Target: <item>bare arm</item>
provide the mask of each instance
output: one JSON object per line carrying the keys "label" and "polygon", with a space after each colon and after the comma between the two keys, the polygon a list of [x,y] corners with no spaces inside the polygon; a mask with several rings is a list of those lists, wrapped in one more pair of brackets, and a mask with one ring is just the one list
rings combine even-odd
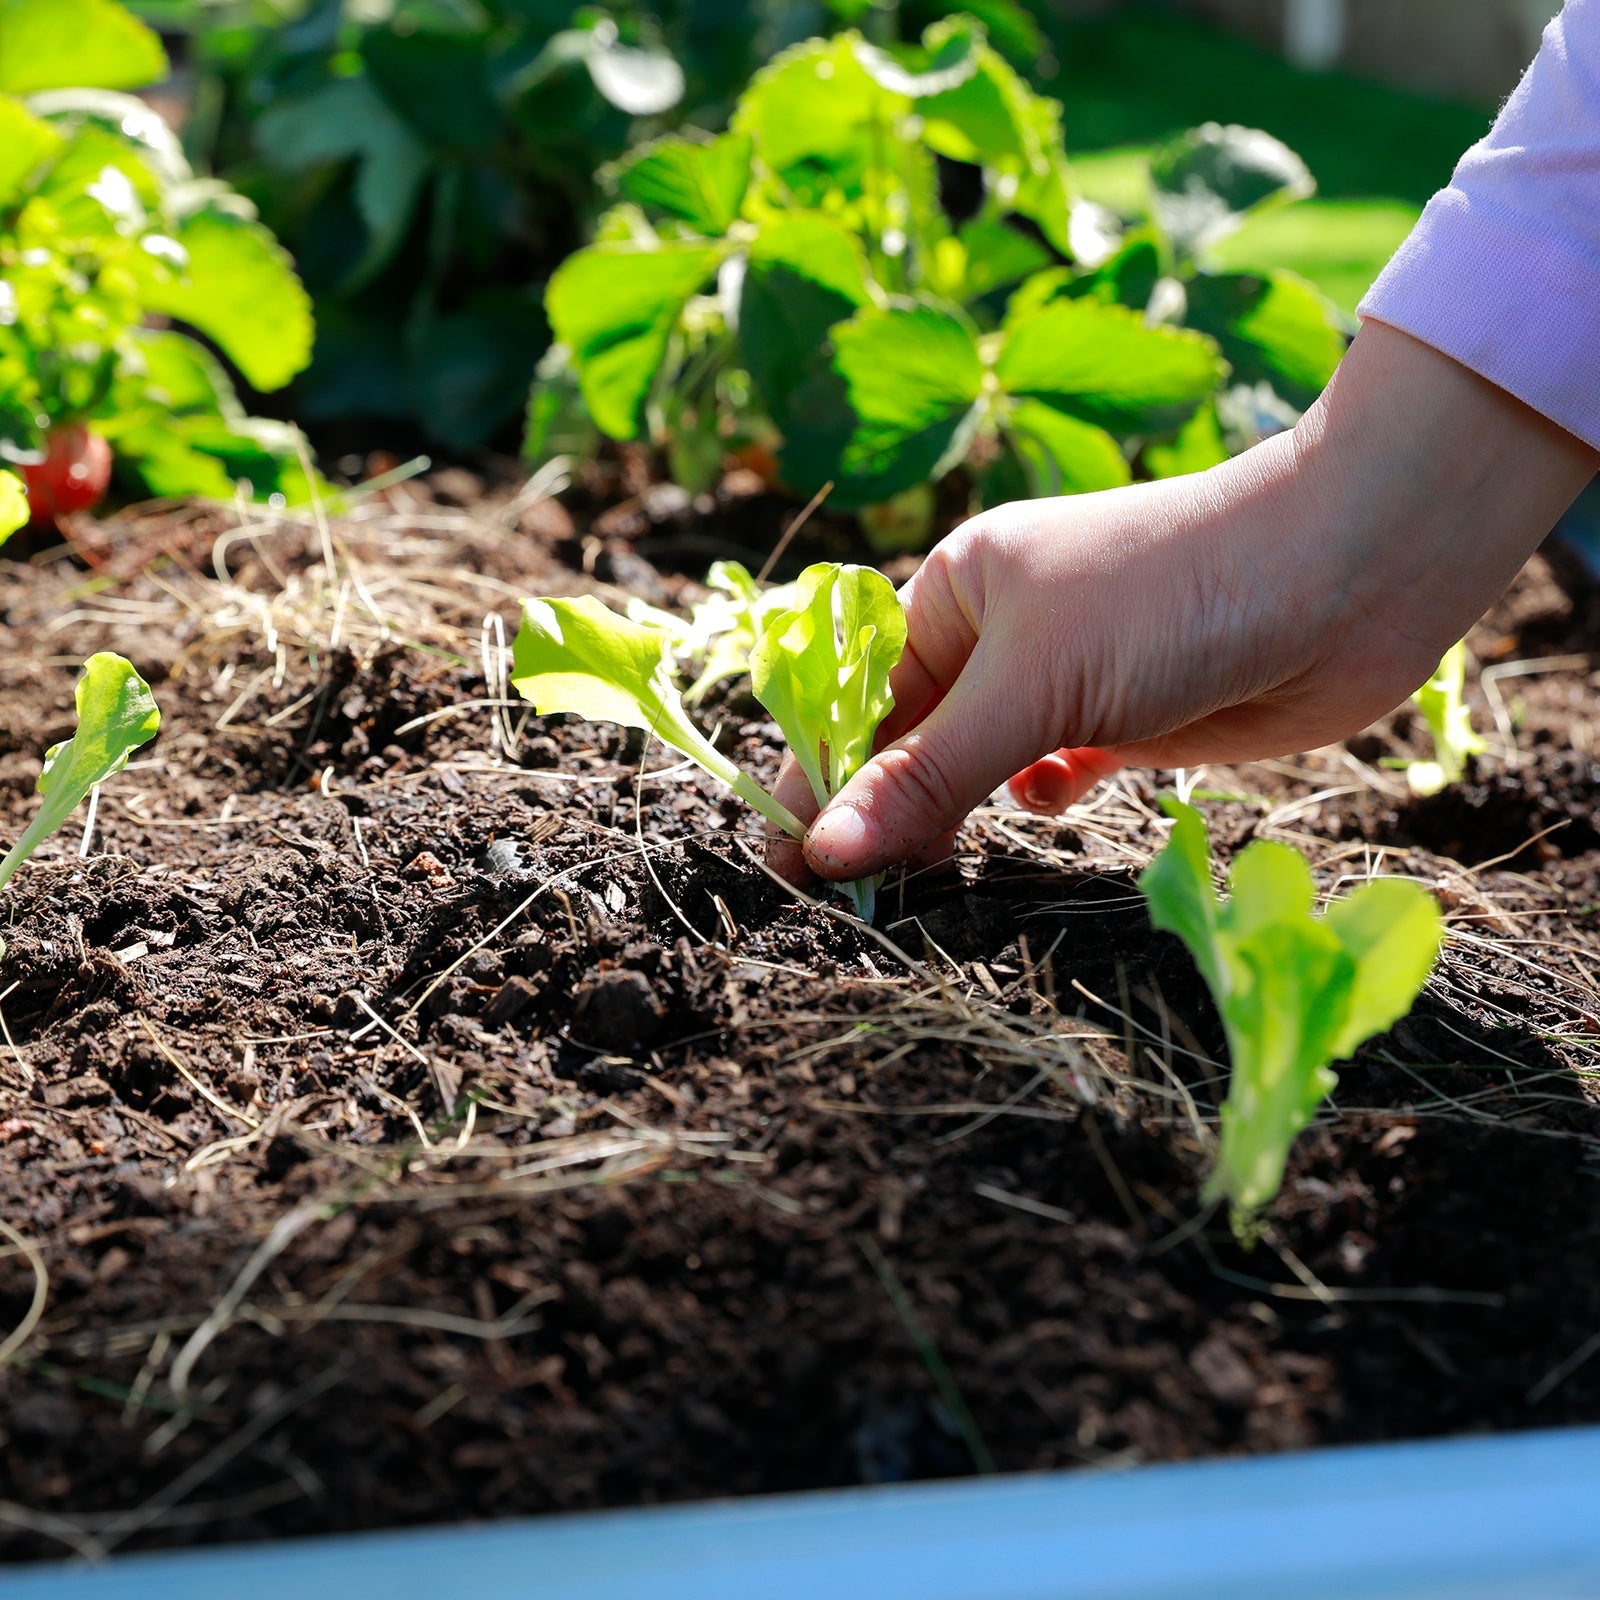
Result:
{"label": "bare arm", "polygon": [[[891,740],[813,823],[803,853],[779,841],[772,849],[779,870],[852,879],[932,848],[1008,777],[1020,802],[1040,811],[1059,810],[1116,764],[1175,766],[1260,758],[1313,747],[1352,734],[1405,699],[1496,597],[1599,465],[1595,451],[1535,411],[1431,347],[1379,322],[1367,322],[1328,389],[1295,429],[1203,474],[1094,495],[1011,504],[976,517],[939,544],[906,589],[909,647],[894,680],[897,708],[886,731]],[[803,816],[807,785],[786,771],[778,794]]]}

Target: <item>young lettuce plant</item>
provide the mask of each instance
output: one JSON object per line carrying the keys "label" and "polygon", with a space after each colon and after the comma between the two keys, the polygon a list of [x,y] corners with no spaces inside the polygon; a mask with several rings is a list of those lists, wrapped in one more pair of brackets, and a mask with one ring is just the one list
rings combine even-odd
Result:
{"label": "young lettuce plant", "polygon": [[1485,751],[1485,743],[1472,727],[1470,711],[1464,701],[1466,654],[1465,641],[1458,641],[1446,654],[1432,676],[1412,697],[1433,738],[1434,760],[1402,762],[1409,788],[1419,796],[1431,796],[1462,777],[1469,758]]}
{"label": "young lettuce plant", "polygon": [[696,706],[715,683],[749,671],[750,655],[770,617],[793,604],[797,586],[785,583],[764,590],[741,562],[720,559],[712,564],[704,581],[713,595],[693,607],[687,621],[639,600],[629,600],[628,618],[664,629],[672,636],[679,659],[698,662],[700,670],[684,696],[686,705]]}
{"label": "young lettuce plant", "polygon": [[[821,805],[868,759],[876,729],[893,704],[887,681],[905,646],[904,612],[890,582],[872,568],[825,563],[807,568],[795,585],[794,604],[768,616],[749,655],[754,692],[785,734]],[[513,650],[512,683],[541,715],[564,712],[642,729],[683,753],[793,837],[803,837],[804,827],[791,812],[718,750],[692,722],[672,677],[673,636],[667,629],[617,615],[593,598],[527,600]],[[861,916],[871,920],[877,879],[842,886]]]}
{"label": "young lettuce plant", "polygon": [[[0,889],[51,833],[61,826],[91,790],[124,767],[133,751],[154,737],[160,726],[160,713],[148,686],[127,660],[115,654],[97,653],[88,659],[76,690],[77,728],[72,738],[48,750],[37,788],[44,801],[35,817],[0,864]],[[0,958],[5,946],[0,940]]]}
{"label": "young lettuce plant", "polygon": [[1219,1157],[1206,1187],[1206,1200],[1227,1199],[1235,1236],[1247,1247],[1258,1234],[1260,1214],[1279,1191],[1291,1143],[1338,1081],[1329,1063],[1349,1058],[1363,1041],[1391,1026],[1410,1009],[1436,958],[1443,927],[1436,903],[1419,885],[1398,879],[1380,879],[1332,902],[1323,915],[1313,914],[1314,882],[1302,855],[1284,843],[1252,842],[1234,861],[1225,905],[1214,892],[1204,821],[1194,809],[1166,796],[1161,804],[1174,823],[1169,843],[1139,878],[1155,926],[1178,935],[1187,946],[1219,1006],[1229,1046],[1232,1075],[1222,1112]]}

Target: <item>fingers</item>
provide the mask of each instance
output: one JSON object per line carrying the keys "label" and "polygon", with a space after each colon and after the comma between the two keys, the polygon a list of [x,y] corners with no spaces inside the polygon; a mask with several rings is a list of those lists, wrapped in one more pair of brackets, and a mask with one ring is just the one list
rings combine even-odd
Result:
{"label": "fingers", "polygon": [[1009,782],[1010,794],[1021,808],[1042,815],[1055,815],[1075,804],[1101,780],[1119,770],[1125,762],[1113,751],[1091,747],[1080,747],[1055,751],[1014,775]]}
{"label": "fingers", "polygon": [[832,880],[866,877],[894,862],[923,851],[954,827],[1012,773],[1032,764],[1052,741],[1033,700],[1017,694],[1015,673],[1000,650],[998,659],[980,647],[952,689],[913,731],[875,756],[844,788],[811,827],[805,843],[805,860],[818,875]]}
{"label": "fingers", "polygon": [[[786,881],[803,888],[813,880],[814,874],[806,861],[800,841],[773,825],[766,829],[766,856],[769,867]],[[819,806],[804,772],[792,754],[786,754],[773,792],[775,798],[788,808],[802,824],[809,825],[818,813]]]}

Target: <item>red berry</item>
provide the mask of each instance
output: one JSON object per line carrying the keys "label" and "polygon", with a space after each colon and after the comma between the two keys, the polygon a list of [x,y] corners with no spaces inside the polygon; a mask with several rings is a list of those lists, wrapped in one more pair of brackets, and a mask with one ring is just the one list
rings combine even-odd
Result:
{"label": "red berry", "polygon": [[80,424],[53,429],[47,436],[45,460],[20,467],[28,491],[33,524],[37,526],[58,522],[62,517],[92,509],[100,503],[109,484],[113,457],[109,442]]}

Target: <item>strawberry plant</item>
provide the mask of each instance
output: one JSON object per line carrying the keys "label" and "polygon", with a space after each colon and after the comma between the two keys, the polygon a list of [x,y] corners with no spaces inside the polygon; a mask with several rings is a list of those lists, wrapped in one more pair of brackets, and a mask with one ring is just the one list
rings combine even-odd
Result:
{"label": "strawberry plant", "polygon": [[[0,863],[0,889],[51,833],[61,826],[89,792],[125,766],[133,750],[151,740],[159,729],[160,713],[146,683],[127,660],[117,655],[99,652],[88,659],[76,690],[77,726],[72,738],[49,749],[37,787],[42,800],[38,813]],[[4,943],[0,940],[0,957],[4,956]]]}
{"label": "strawberry plant", "polygon": [[178,323],[209,340],[257,390],[280,387],[309,359],[310,307],[286,257],[240,197],[192,172],[172,132],[155,112],[123,90],[165,75],[166,63],[158,38],[114,0],[10,0],[0,8],[0,453],[24,470],[36,519],[88,509],[105,489],[114,460],[131,487],[145,493],[231,496],[240,479],[262,494],[303,490],[299,435],[285,424],[248,417],[218,356]]}
{"label": "strawberry plant", "polygon": [[1291,1143],[1338,1081],[1330,1063],[1350,1057],[1365,1039],[1388,1028],[1409,1010],[1430,972],[1443,930],[1436,903],[1417,883],[1382,878],[1332,902],[1321,916],[1312,911],[1315,887],[1304,858],[1287,844],[1257,840],[1241,851],[1230,870],[1231,899],[1220,904],[1213,887],[1205,827],[1199,813],[1169,797],[1161,804],[1174,823],[1168,843],[1139,879],[1154,925],[1182,938],[1218,1004],[1228,1042],[1232,1074],[1221,1116],[1221,1147],[1205,1196],[1228,1201],[1235,1233],[1245,1243],[1255,1238],[1261,1212],[1279,1191]]}
{"label": "strawberry plant", "polygon": [[[1092,301],[1042,306],[1027,285],[1065,255],[1098,256],[1109,244],[1073,196],[1054,103],[1035,95],[969,20],[933,25],[920,52],[891,54],[850,33],[797,46],[755,76],[736,106],[729,133],[709,141],[673,136],[638,150],[611,174],[621,204],[602,222],[598,242],[568,260],[551,279],[546,306],[587,413],[605,434],[672,441],[680,461],[713,465],[732,426],[782,437],[782,476],[806,492],[831,479],[838,505],[879,503],[966,462],[983,471],[1008,458],[1036,492],[1106,487],[1129,481],[1125,440],[1175,431],[1213,391],[1223,370],[1213,342],[1195,333],[1148,325],[1125,308]],[[958,225],[939,201],[940,162],[973,167],[983,190],[977,213]]]}
{"label": "strawberry plant", "polygon": [[1207,264],[1211,249],[1259,212],[1313,195],[1316,186],[1303,161],[1282,142],[1260,130],[1212,123],[1190,130],[1152,152],[1147,165],[1145,206],[1112,255],[1088,273],[1042,275],[1030,288],[1039,304],[1063,297],[1089,297],[1135,310],[1148,322],[1192,328],[1212,337],[1229,366],[1228,378],[1175,438],[1151,442],[1140,464],[1153,477],[1208,467],[1290,425],[1322,390],[1342,357],[1348,339],[1341,314],[1321,292],[1294,272],[1278,269],[1262,272],[1220,271]]}
{"label": "strawberry plant", "polygon": [[[919,51],[887,51],[851,33],[794,47],[753,78],[720,138],[665,137],[631,154],[607,174],[620,202],[601,222],[597,242],[568,259],[552,278],[545,301],[561,362],[548,363],[531,401],[529,451],[539,454],[580,415],[616,439],[649,439],[668,448],[676,474],[694,487],[711,477],[726,447],[748,437],[779,440],[782,478],[805,493],[831,480],[838,506],[881,506],[965,466],[978,502],[1109,487],[1206,464],[1227,451],[1213,402],[1234,389],[1251,397],[1259,372],[1278,373],[1297,400],[1327,377],[1344,341],[1325,304],[1298,280],[1202,274],[1194,252],[1250,208],[1305,191],[1304,168],[1274,139],[1237,130],[1198,130],[1158,168],[1162,203],[1149,227],[1125,235],[1113,214],[1076,198],[1060,132],[1060,107],[1034,93],[967,18],[931,26]],[[979,200],[959,221],[941,188],[956,170],[972,174]],[[904,503],[926,522],[931,501]]]}
{"label": "strawberry plant", "polygon": [[[778,724],[808,779],[820,807],[867,761],[878,725],[893,705],[887,681],[904,648],[907,624],[890,581],[872,568],[824,563],[807,567],[795,584],[791,605],[768,611],[748,656],[754,694]],[[512,684],[540,715],[562,712],[645,730],[694,761],[782,830],[800,838],[805,829],[792,813],[717,749],[691,720],[672,675],[673,634],[651,622],[620,617],[593,598],[527,600],[513,649]],[[871,920],[877,879],[840,886],[864,919]]]}

